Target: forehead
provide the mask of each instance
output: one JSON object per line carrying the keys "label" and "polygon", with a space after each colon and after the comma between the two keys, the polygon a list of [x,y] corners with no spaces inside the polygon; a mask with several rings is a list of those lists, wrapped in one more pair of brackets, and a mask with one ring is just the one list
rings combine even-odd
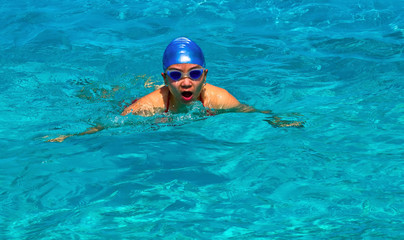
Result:
{"label": "forehead", "polygon": [[174,69],[184,71],[196,68],[201,68],[203,67],[197,64],[186,63],[182,63],[180,64],[174,64],[168,67],[167,70],[172,70]]}

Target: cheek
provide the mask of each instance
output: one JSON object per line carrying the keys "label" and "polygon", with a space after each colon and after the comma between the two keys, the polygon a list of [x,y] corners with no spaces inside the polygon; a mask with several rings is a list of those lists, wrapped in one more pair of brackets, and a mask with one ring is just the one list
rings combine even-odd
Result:
{"label": "cheek", "polygon": [[177,84],[174,82],[170,82],[168,85],[170,92],[175,93],[179,92],[179,90]]}
{"label": "cheek", "polygon": [[201,81],[198,85],[197,87],[198,91],[201,91],[204,85],[204,81]]}

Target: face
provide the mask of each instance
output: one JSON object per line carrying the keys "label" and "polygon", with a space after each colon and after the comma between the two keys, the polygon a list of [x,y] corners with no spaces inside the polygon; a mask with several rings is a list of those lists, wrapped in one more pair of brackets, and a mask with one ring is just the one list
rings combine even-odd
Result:
{"label": "face", "polygon": [[[190,64],[187,63],[183,64],[174,64],[169,67],[166,71],[166,73],[162,73],[163,78],[171,93],[174,97],[175,101],[186,104],[199,99],[203,86],[206,81],[207,69],[204,70],[199,78],[195,79],[192,79],[196,73],[191,70],[197,70],[204,69],[200,65],[194,64]],[[182,74],[181,78],[177,80],[171,78],[167,72],[171,71],[180,71]]]}

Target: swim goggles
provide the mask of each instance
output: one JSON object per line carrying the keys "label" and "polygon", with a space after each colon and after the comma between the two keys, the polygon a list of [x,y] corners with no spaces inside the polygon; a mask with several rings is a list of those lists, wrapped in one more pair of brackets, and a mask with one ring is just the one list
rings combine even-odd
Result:
{"label": "swim goggles", "polygon": [[195,69],[191,70],[187,73],[184,73],[178,70],[167,70],[166,72],[169,77],[174,81],[177,81],[185,77],[188,77],[193,80],[197,80],[202,76],[204,69],[202,68],[200,69]]}

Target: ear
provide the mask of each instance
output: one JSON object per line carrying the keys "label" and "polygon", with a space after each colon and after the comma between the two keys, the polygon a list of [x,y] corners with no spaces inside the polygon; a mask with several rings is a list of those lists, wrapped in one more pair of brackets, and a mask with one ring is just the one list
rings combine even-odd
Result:
{"label": "ear", "polygon": [[161,74],[162,78],[163,77],[165,85],[168,85],[166,78],[166,75],[163,71]]}
{"label": "ear", "polygon": [[205,74],[204,79],[206,85],[206,78],[208,73],[208,69],[205,69],[204,72]]}

